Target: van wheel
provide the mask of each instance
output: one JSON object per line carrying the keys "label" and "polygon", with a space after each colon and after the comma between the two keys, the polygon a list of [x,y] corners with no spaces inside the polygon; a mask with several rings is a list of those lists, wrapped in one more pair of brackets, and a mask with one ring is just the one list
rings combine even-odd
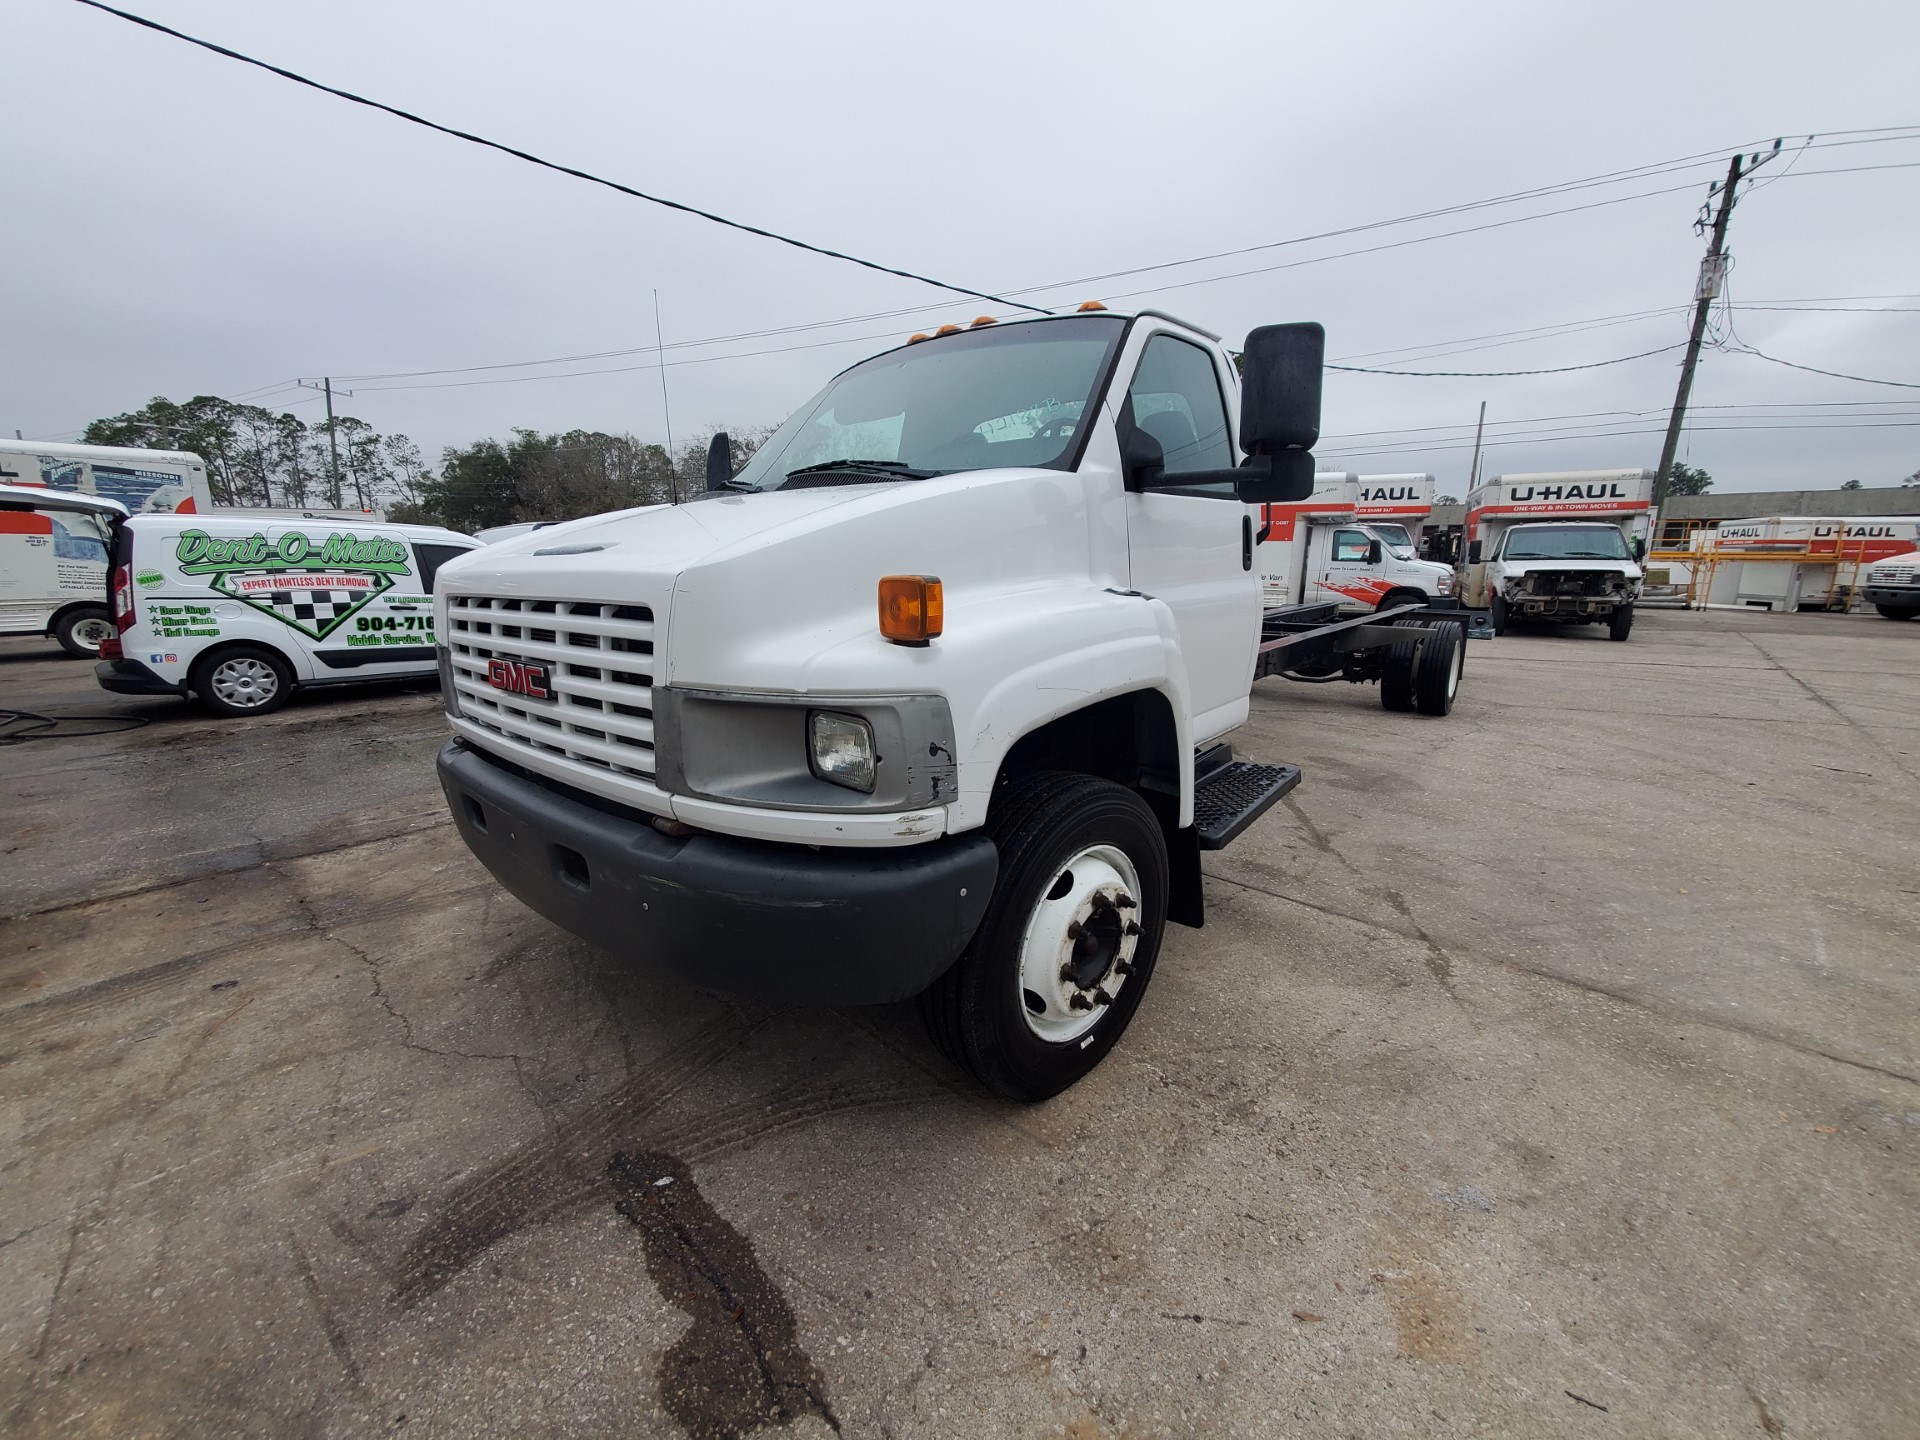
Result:
{"label": "van wheel", "polygon": [[1874,607],[1883,618],[1897,621],[1914,619],[1920,616],[1920,607],[1910,607],[1886,604],[1878,604]]}
{"label": "van wheel", "polygon": [[207,708],[222,716],[241,717],[263,715],[281,708],[290,697],[296,679],[291,668],[281,655],[267,647],[247,644],[227,647],[203,657],[192,669],[189,685]]}
{"label": "van wheel", "polygon": [[1416,708],[1415,675],[1425,628],[1418,620],[1407,618],[1392,622],[1392,628],[1414,632],[1390,646],[1380,678],[1380,698],[1383,708],[1393,712],[1411,712]]}
{"label": "van wheel", "polygon": [[1448,622],[1428,626],[1414,676],[1416,707],[1421,714],[1445,717],[1453,707],[1464,672],[1465,646],[1462,628],[1457,623]]}
{"label": "van wheel", "polygon": [[1164,837],[1154,813],[1137,794],[1110,781],[1074,773],[1044,772],[1010,781],[996,799],[985,830],[999,851],[999,878],[979,929],[963,954],[920,998],[922,1016],[935,1045],[993,1094],[1030,1103],[1056,1095],[1091,1071],[1114,1045],[1136,1011],[1152,973],[1165,924],[1170,872]]}
{"label": "van wheel", "polygon": [[98,605],[82,605],[66,611],[54,626],[54,637],[69,656],[82,659],[97,659],[102,642],[117,635],[117,629],[106,607]]}
{"label": "van wheel", "polygon": [[1424,605],[1430,603],[1429,598],[1424,592],[1413,590],[1398,590],[1387,593],[1376,607],[1376,611],[1385,611],[1408,603]]}
{"label": "van wheel", "polygon": [[1618,607],[1612,611],[1608,619],[1609,639],[1616,642],[1623,642],[1628,639],[1633,623],[1633,606],[1627,605]]}
{"label": "van wheel", "polygon": [[1495,594],[1490,599],[1489,604],[1491,628],[1496,637],[1506,634],[1510,623],[1508,602],[1501,595]]}

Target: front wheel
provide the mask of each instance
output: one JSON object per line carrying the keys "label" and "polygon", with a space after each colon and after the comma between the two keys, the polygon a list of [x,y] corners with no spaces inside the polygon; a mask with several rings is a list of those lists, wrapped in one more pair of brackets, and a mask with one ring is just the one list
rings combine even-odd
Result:
{"label": "front wheel", "polygon": [[102,642],[117,635],[117,630],[106,607],[97,605],[82,605],[67,611],[54,626],[54,637],[69,656],[81,659],[98,659]]}
{"label": "front wheel", "polygon": [[1884,604],[1877,604],[1875,608],[1881,616],[1890,620],[1910,620],[1920,617],[1920,607],[1914,607]]}
{"label": "front wheel", "polygon": [[1496,594],[1491,597],[1489,604],[1491,629],[1496,637],[1505,635],[1510,623],[1508,602],[1501,596]]}
{"label": "front wheel", "polygon": [[996,799],[986,830],[999,852],[999,877],[979,929],[958,962],[920,997],[923,1018],[933,1040],[946,1055],[999,1097],[1029,1102],[1047,1099],[1072,1085],[1095,1067],[1128,1026],[1151,976],[1165,925],[1169,869],[1164,836],[1153,812],[1137,794],[1109,781],[1074,773],[1044,772],[1010,781]]}
{"label": "front wheel", "polygon": [[233,645],[200,659],[191,673],[190,686],[204,705],[218,714],[229,717],[248,717],[273,713],[288,701],[296,681],[290,665],[276,652],[262,645]]}
{"label": "front wheel", "polygon": [[1618,607],[1612,611],[1608,620],[1609,640],[1622,643],[1628,639],[1633,623],[1633,606],[1627,605]]}

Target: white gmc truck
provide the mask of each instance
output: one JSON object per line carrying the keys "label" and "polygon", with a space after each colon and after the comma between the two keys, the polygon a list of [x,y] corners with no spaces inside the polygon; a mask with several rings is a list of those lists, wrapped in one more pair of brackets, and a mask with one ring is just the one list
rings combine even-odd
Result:
{"label": "white gmc truck", "polygon": [[789,419],[737,475],[718,436],[704,498],[572,522],[475,550],[439,570],[436,601],[443,693],[454,732],[438,763],[453,817],[471,850],[524,902],[578,935],[706,986],[810,1003],[877,1003],[918,995],[934,1040],[996,1094],[1030,1100],[1055,1094],[1094,1067],[1126,1027],[1151,977],[1166,922],[1202,923],[1201,850],[1223,846],[1300,779],[1296,767],[1234,761],[1220,738],[1243,723],[1260,673],[1380,680],[1388,707],[1445,715],[1461,680],[1463,616],[1432,605],[1343,620],[1331,604],[1264,614],[1251,505],[1302,500],[1311,492],[1324,336],[1317,325],[1266,326],[1247,337],[1244,380],[1215,336],[1169,316],[1085,307],[1073,315],[945,328],[849,368]]}

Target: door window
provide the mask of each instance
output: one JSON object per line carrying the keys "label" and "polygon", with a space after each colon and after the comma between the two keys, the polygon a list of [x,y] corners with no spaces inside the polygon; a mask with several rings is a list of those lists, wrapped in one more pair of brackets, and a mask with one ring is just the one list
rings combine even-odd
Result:
{"label": "door window", "polygon": [[[1169,475],[1233,468],[1233,459],[1226,408],[1211,356],[1203,348],[1163,333],[1149,339],[1127,398],[1126,420],[1158,441],[1165,455],[1165,472]],[[1233,497],[1232,484],[1216,483],[1192,486],[1188,493]]]}
{"label": "door window", "polygon": [[1332,547],[1332,562],[1337,563],[1366,563],[1369,553],[1369,538],[1363,531],[1343,529],[1336,532]]}
{"label": "door window", "polygon": [[434,593],[434,581],[439,567],[451,559],[464,554],[474,547],[416,542],[413,546],[418,563],[422,592],[429,594]]}

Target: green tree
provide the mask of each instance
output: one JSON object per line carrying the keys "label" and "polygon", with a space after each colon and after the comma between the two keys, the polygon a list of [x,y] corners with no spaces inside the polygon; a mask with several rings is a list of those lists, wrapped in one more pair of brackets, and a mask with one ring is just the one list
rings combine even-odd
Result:
{"label": "green tree", "polygon": [[483,439],[465,447],[447,447],[443,454],[439,477],[421,484],[421,512],[442,524],[470,532],[482,528],[511,523],[519,518],[515,469],[506,447],[492,439]]}
{"label": "green tree", "polygon": [[1909,486],[1920,485],[1920,470],[1918,470],[1903,478],[1900,482],[1902,486]]}
{"label": "green tree", "polygon": [[1864,489],[1863,484],[1859,479],[1855,478],[1845,482],[1838,488],[1844,491],[1851,491]]}
{"label": "green tree", "polygon": [[1703,469],[1675,461],[1670,474],[1667,489],[1668,495],[1699,495],[1705,493],[1712,487],[1712,477]]}

